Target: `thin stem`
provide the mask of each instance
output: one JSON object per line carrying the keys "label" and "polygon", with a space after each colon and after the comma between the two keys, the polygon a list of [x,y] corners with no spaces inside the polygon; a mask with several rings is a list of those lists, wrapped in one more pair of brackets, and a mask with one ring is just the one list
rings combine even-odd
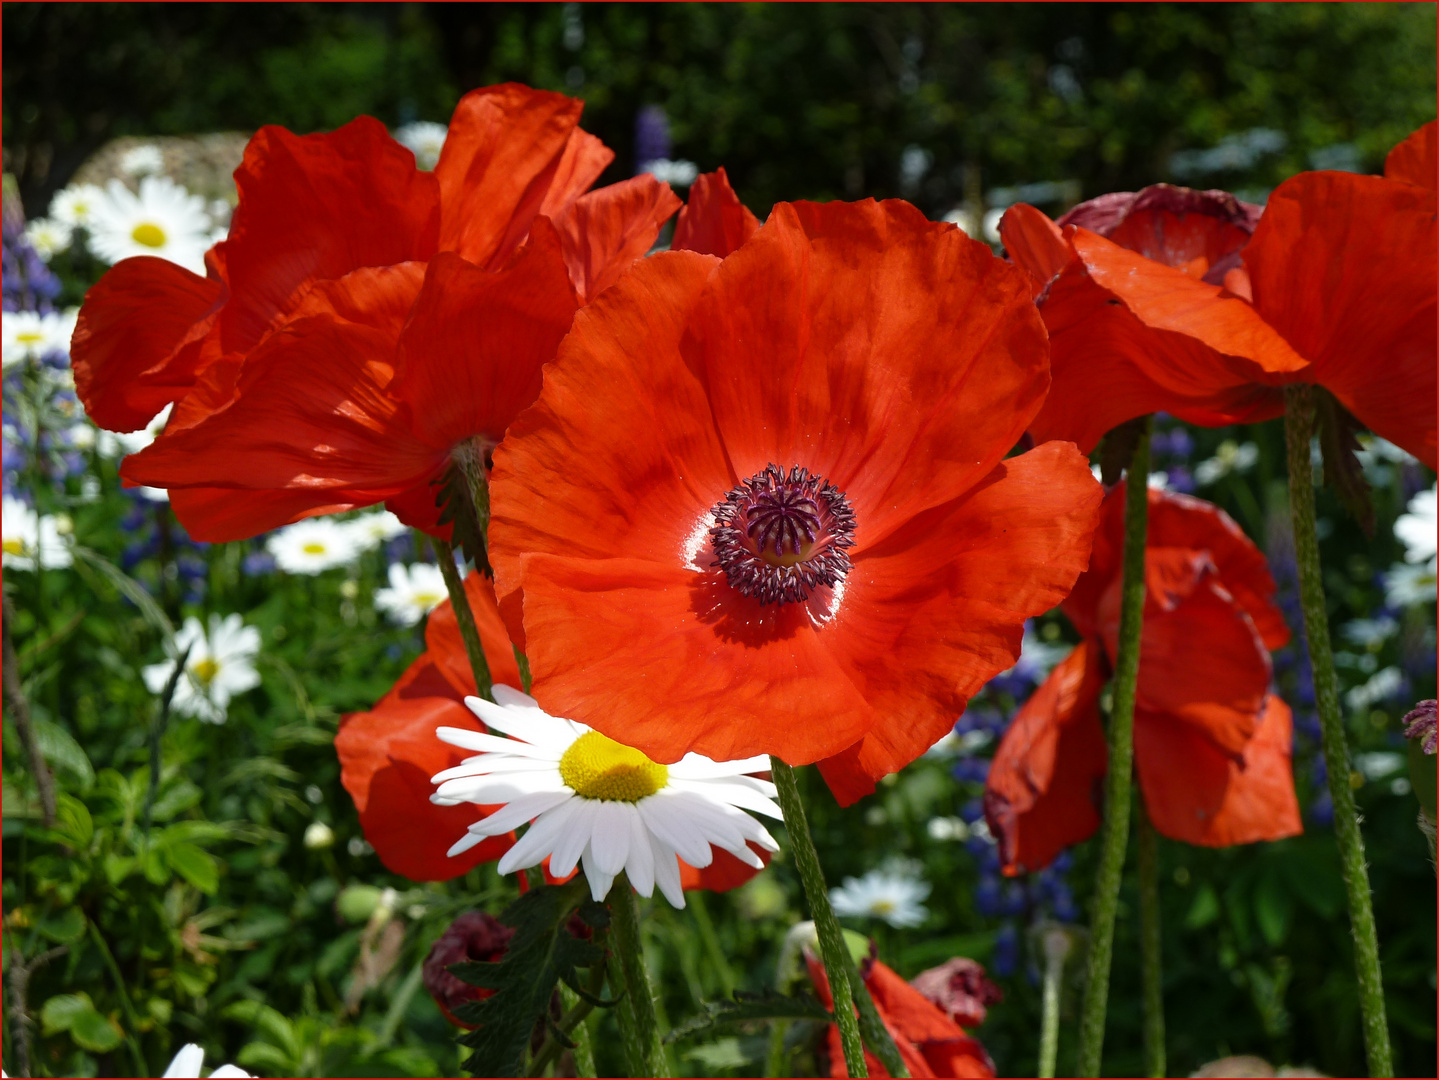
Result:
{"label": "thin stem", "polygon": [[669,1076],[668,1065],[661,1039],[654,994],[645,965],[640,937],[640,915],[638,899],[622,871],[615,879],[607,899],[611,911],[614,952],[619,958],[633,1015],[633,1030],[626,1042],[633,1043],[633,1051],[641,1070],[638,1075],[653,1077]]}
{"label": "thin stem", "polygon": [[854,963],[851,955],[848,973],[851,989],[858,1011],[860,1031],[865,1045],[878,1059],[892,1078],[907,1078],[911,1075],[879,1014],[868,989]]}
{"label": "thin stem", "polygon": [[1286,386],[1286,436],[1289,476],[1289,489],[1301,604],[1321,730],[1329,790],[1333,804],[1335,836],[1339,847],[1355,947],[1354,955],[1369,1075],[1388,1078],[1394,1075],[1380,969],[1377,937],[1361,831],[1349,779],[1351,772],[1338,694],[1318,548],[1310,447],[1314,424],[1314,406],[1311,389],[1306,383]]}
{"label": "thin stem", "polygon": [[[603,958],[591,967],[586,990],[588,997],[583,997],[563,982],[559,988],[564,1013],[554,1025],[560,1033],[574,1043],[574,1056],[577,1075],[584,1077],[594,1077],[596,1073],[593,1051],[585,1022],[601,992],[607,973],[606,963]],[[527,1071],[528,1076],[542,1076],[546,1068],[561,1055],[563,1046],[551,1031],[545,1043],[533,1058]],[[603,940],[597,935],[596,945]]]}
{"label": "thin stem", "polygon": [[1149,818],[1142,795],[1136,802],[1143,1010],[1144,1050],[1147,1073],[1149,1077],[1164,1077],[1166,1073],[1165,1023],[1162,986],[1162,946],[1159,893],[1158,834]]}
{"label": "thin stem", "polygon": [[790,1025],[789,1020],[777,1019],[772,1022],[764,1072],[762,1075],[773,1078],[787,1077],[789,1073],[786,1049],[786,1038]]}
{"label": "thin stem", "polygon": [[1051,1078],[1055,1076],[1059,1040],[1060,996],[1064,966],[1070,950],[1070,942],[1068,936],[1062,932],[1050,932],[1043,940],[1045,959],[1042,993],[1042,1009],[1038,1072],[1040,1078]]}
{"label": "thin stem", "polygon": [[432,543],[477,685],[477,696],[493,701],[491,690],[492,684],[490,672],[474,617],[462,579],[456,566],[452,548],[444,541],[432,538]]}
{"label": "thin stem", "polygon": [[1096,878],[1086,985],[1081,1014],[1078,1065],[1079,1076],[1098,1077],[1103,1045],[1115,920],[1128,838],[1132,782],[1133,720],[1145,595],[1144,573],[1148,510],[1147,485],[1150,455],[1150,432],[1147,418],[1136,442],[1128,470],[1124,522],[1123,571],[1119,633],[1109,731],[1109,757],[1099,863]]}
{"label": "thin stem", "polygon": [[35,778],[44,823],[47,828],[54,824],[56,813],[56,799],[53,776],[41,750],[30,716],[28,704],[23,692],[16,656],[11,637],[11,625],[14,613],[8,595],[3,598],[3,621],[0,625],[0,634],[3,638],[3,687],[10,717],[26,749],[32,773]]}
{"label": "thin stem", "polygon": [[722,994],[727,999],[732,997],[737,984],[734,974],[718,938],[713,922],[707,909],[703,891],[697,890],[688,895],[688,906],[691,910],[703,944],[714,972],[719,982]]}
{"label": "thin stem", "polygon": [[814,921],[833,1002],[833,1016],[839,1032],[849,1077],[867,1077],[868,1073],[848,973],[852,963],[841,929],[829,901],[828,893],[792,767],[771,755],[771,771],[794,857]]}
{"label": "thin stem", "polygon": [[137,1076],[149,1076],[149,1071],[139,1043],[139,1024],[123,976],[113,955],[95,923],[91,922],[89,926],[92,938],[100,954],[114,981],[128,1027],[125,1038],[138,1069]]}

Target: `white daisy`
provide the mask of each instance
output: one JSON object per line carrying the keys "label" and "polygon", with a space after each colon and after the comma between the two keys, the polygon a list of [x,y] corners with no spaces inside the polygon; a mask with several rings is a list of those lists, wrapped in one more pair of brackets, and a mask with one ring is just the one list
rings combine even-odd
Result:
{"label": "white daisy", "polygon": [[396,140],[411,150],[415,155],[417,167],[423,170],[434,170],[448,134],[447,125],[420,121],[406,124],[395,130],[393,135]]}
{"label": "white daisy", "polygon": [[30,221],[26,226],[24,235],[41,259],[48,263],[54,254],[67,250],[70,246],[72,237],[72,227],[53,219],[39,218]]}
{"label": "white daisy", "polygon": [[641,896],[650,897],[655,887],[677,908],[685,907],[678,858],[699,869],[709,865],[718,846],[758,869],[764,863],[747,843],[775,852],[779,845],[747,811],[781,819],[774,785],[750,774],[769,769],[767,756],[720,763],[692,753],[668,767],[579,723],[545,714],[533,698],[502,684],[493,688],[496,704],[470,696],[465,703],[490,728],[511,738],[443,726],[435,732],[443,741],[479,754],[433,777],[436,805],[505,805],[469,827],[468,835],[449,849],[452,856],[531,821],[529,829],[499,862],[499,873],[506,874],[550,860],[550,873],[564,877],[582,863],[594,900],[603,901],[621,870]]}
{"label": "white daisy", "polygon": [[928,917],[928,911],[922,903],[931,892],[930,884],[911,874],[872,870],[861,878],[847,877],[841,886],[830,890],[830,900],[836,914],[840,916],[877,918],[897,928],[912,928],[921,925]]}
{"label": "white daisy", "polygon": [[133,147],[125,152],[121,157],[119,164],[120,171],[129,176],[145,176],[163,172],[164,163],[162,153],[158,147],[152,144],[146,144]]}
{"label": "white daisy", "polygon": [[396,515],[386,509],[368,513],[341,523],[342,527],[349,531],[353,538],[356,547],[361,551],[372,550],[387,541],[404,534],[409,529]]}
{"label": "white daisy", "polygon": [[1439,574],[1432,565],[1416,565],[1396,562],[1389,570],[1386,576],[1386,603],[1393,608],[1403,608],[1434,602],[1439,594]]}
{"label": "white daisy", "polygon": [[390,587],[376,590],[374,597],[375,607],[397,625],[413,626],[448,596],[441,569],[434,564],[418,563],[408,567],[397,563],[389,566],[388,573]]}
{"label": "white daisy", "polygon": [[73,558],[68,538],[61,533],[59,520],[53,516],[41,516],[17,497],[5,495],[0,512],[0,541],[3,545],[3,566],[8,569],[21,570],[35,570],[37,561],[41,569],[55,569],[71,566]]}
{"label": "white daisy", "polygon": [[1240,444],[1233,440],[1224,440],[1216,450],[1215,456],[1199,463],[1194,469],[1193,478],[1196,484],[1202,487],[1212,485],[1228,474],[1248,471],[1257,461],[1259,456],[1257,444],[1251,443]]}
{"label": "white daisy", "polygon": [[[168,404],[143,427],[135,431],[119,433],[100,430],[96,437],[96,446],[99,454],[106,458],[122,457],[139,452],[151,445],[164,430],[174,406]],[[144,486],[125,489],[153,502],[169,502],[168,489]]]}
{"label": "white daisy", "polygon": [[205,200],[162,176],[147,176],[140,183],[138,197],[116,179],[107,184],[106,197],[93,211],[89,242],[92,252],[103,261],[113,264],[131,256],[150,255],[167,259],[200,274],[204,273],[203,257],[208,247],[212,224],[205,210]]}
{"label": "white daisy", "polygon": [[1419,492],[1409,501],[1406,513],[1398,517],[1393,528],[1394,536],[1406,545],[1406,561],[1410,563],[1430,563],[1432,571],[1439,544],[1439,484],[1427,490]]}
{"label": "white daisy", "polygon": [[[203,1065],[203,1049],[196,1043],[185,1044],[177,1053],[164,1073],[162,1080],[178,1080],[182,1078],[200,1078]],[[215,1080],[227,1080],[227,1078],[250,1078],[251,1074],[233,1065],[228,1064],[218,1067],[208,1075]]]}
{"label": "white daisy", "polygon": [[[188,617],[175,639],[176,655],[184,654],[188,646],[184,678],[178,681],[172,700],[172,709],[178,714],[217,724],[225,722],[228,704],[233,697],[258,686],[261,681],[253,663],[260,649],[259,629],[245,625],[239,613],[224,617],[212,613],[207,634],[196,617]],[[143,678],[150,693],[160,695],[175,669],[177,660],[172,659],[144,667]]]}
{"label": "white daisy", "polygon": [[698,176],[698,166],[693,162],[686,160],[655,159],[641,164],[639,172],[651,174],[657,179],[674,187],[688,187]]}
{"label": "white daisy", "polygon": [[54,312],[46,314],[24,311],[0,313],[0,366],[6,369],[27,359],[38,359],[52,353],[68,354],[76,320],[76,311]]}
{"label": "white daisy", "polygon": [[354,533],[343,524],[330,518],[313,518],[300,521],[275,532],[266,540],[266,550],[274,559],[279,569],[289,573],[312,575],[351,563],[359,553]]}
{"label": "white daisy", "polygon": [[82,227],[87,229],[91,226],[96,209],[106,198],[104,191],[98,185],[86,183],[67,186],[55,194],[50,205],[49,216],[54,220],[71,228]]}

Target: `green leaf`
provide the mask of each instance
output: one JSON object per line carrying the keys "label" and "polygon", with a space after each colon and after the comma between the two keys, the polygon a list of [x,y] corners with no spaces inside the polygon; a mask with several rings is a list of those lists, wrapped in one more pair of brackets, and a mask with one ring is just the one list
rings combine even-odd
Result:
{"label": "green leaf", "polygon": [[75,780],[79,790],[86,791],[95,780],[95,772],[86,752],[67,730],[52,722],[37,718],[32,721],[36,740],[45,759],[58,769],[69,773]]}
{"label": "green leaf", "polygon": [[87,923],[84,915],[78,908],[69,907],[48,914],[37,924],[37,930],[50,941],[62,944],[69,944],[75,942],[84,934]]}
{"label": "green leaf", "polygon": [[259,1042],[251,1042],[240,1050],[235,1060],[238,1065],[255,1070],[261,1075],[285,1076],[295,1072],[298,1062],[293,1061],[279,1048],[269,1043]]}
{"label": "green leaf", "polygon": [[162,886],[168,883],[171,877],[171,871],[163,855],[163,849],[157,846],[153,846],[144,851],[142,858],[142,868],[145,876],[153,885]]}
{"label": "green leaf", "polygon": [[207,895],[214,895],[218,888],[219,876],[219,863],[213,856],[196,845],[189,843],[179,843],[165,846],[164,850],[165,860],[173,870],[192,885]]}
{"label": "green leaf", "polygon": [[103,869],[107,880],[112,888],[118,885],[136,869],[138,861],[135,857],[123,856],[112,853],[105,856],[102,862]]}
{"label": "green leaf", "polygon": [[831,1014],[813,997],[806,993],[793,996],[782,994],[774,990],[760,992],[736,991],[732,1001],[703,1002],[703,1011],[673,1028],[664,1038],[667,1043],[710,1031],[720,1025],[749,1021],[783,1019],[803,1019],[829,1022]]}
{"label": "green leaf", "polygon": [[157,822],[165,822],[196,805],[202,797],[202,791],[198,786],[184,778],[163,787],[152,807],[152,821]]}
{"label": "green leaf", "polygon": [[1276,873],[1266,873],[1261,879],[1254,895],[1254,905],[1256,920],[1262,935],[1270,946],[1277,947],[1283,943],[1287,936],[1293,913],[1293,898]]}
{"label": "green leaf", "polygon": [[1206,882],[1198,889],[1185,920],[1186,928],[1192,930],[1200,929],[1215,921],[1220,913],[1219,901],[1214,889]]}
{"label": "green leaf", "polygon": [[461,1021],[481,1025],[459,1041],[473,1050],[464,1067],[477,1075],[518,1077],[536,1022],[545,1014],[558,982],[577,983],[576,968],[589,966],[603,959],[604,949],[570,935],[566,923],[587,896],[588,884],[580,879],[563,886],[536,886],[512,904],[500,915],[500,921],[516,930],[500,963],[463,963],[450,966],[449,971],[468,983],[495,991],[489,998],[462,1006],[454,1012]]}
{"label": "green leaf", "polygon": [[46,1036],[70,1029],[76,1017],[86,1010],[94,1011],[93,1004],[86,993],[58,995],[47,1000],[41,1010],[42,1031]]}
{"label": "green leaf", "polygon": [[71,1036],[78,1045],[84,1049],[97,1053],[107,1053],[119,1046],[124,1037],[122,1031],[115,1022],[102,1015],[93,1006],[79,1012],[73,1017],[70,1029]]}
{"label": "green leaf", "polygon": [[[235,1020],[256,1030],[284,1051],[292,1062],[298,1062],[304,1050],[290,1020],[274,1008],[254,1000],[237,1001],[221,1011],[225,1018]],[[243,1056],[245,1052],[263,1044],[251,1043],[242,1051],[241,1064],[247,1063]]]}
{"label": "green leaf", "polygon": [[714,1072],[742,1068],[751,1060],[744,1052],[738,1038],[729,1037],[688,1050],[684,1056],[686,1060],[696,1061],[709,1072]]}
{"label": "green leaf", "polygon": [[53,833],[58,835],[61,841],[79,850],[87,850],[94,834],[94,823],[89,809],[83,802],[64,792],[59,792],[57,798],[56,818]]}

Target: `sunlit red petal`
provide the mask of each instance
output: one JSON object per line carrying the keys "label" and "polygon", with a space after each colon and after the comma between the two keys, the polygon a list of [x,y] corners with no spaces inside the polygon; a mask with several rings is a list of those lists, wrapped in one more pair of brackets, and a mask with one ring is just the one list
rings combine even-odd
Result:
{"label": "sunlit red petal", "polygon": [[987,823],[998,841],[1003,870],[1010,874],[1037,870],[1051,862],[1061,850],[1092,835],[1099,827],[1103,777],[1107,769],[1107,749],[1100,721],[1098,699],[1106,679],[1098,649],[1092,642],[1082,642],[1050,675],[1015,716],[994,754],[987,780],[984,800]]}
{"label": "sunlit red petal", "polygon": [[1134,735],[1136,766],[1146,808],[1158,831],[1171,838],[1199,845],[1219,847],[1298,835],[1302,830],[1291,767],[1291,715],[1288,706],[1276,696],[1269,694],[1259,725],[1238,759],[1225,754],[1191,725],[1140,708],[1136,710]]}
{"label": "sunlit red petal", "polygon": [[[932,223],[906,202],[777,205],[760,231],[722,264],[691,317],[685,359],[705,380],[716,425],[738,478],[750,477],[772,462],[785,468],[798,464],[824,476],[847,494],[856,509],[859,544],[872,543],[923,510],[949,500],[983,478],[1013,446],[1043,399],[1047,361],[1043,329],[1030,301],[1028,277],[952,226]],[[911,463],[927,462],[921,473]]]}
{"label": "sunlit red petal", "polygon": [[310,490],[238,491],[234,489],[196,487],[171,489],[170,495],[171,508],[192,539],[204,542],[220,542],[252,536],[316,515],[338,513],[358,508],[373,501],[364,495],[348,496],[344,491],[327,491],[324,497],[332,501],[317,501],[316,493]]}
{"label": "sunlit red petal", "polygon": [[1392,149],[1386,158],[1384,174],[1387,178],[1401,181],[1427,188],[1432,191],[1439,187],[1439,121],[1430,121]]}
{"label": "sunlit red petal", "polygon": [[1436,311],[1436,253],[1439,249],[1435,191],[1405,183],[1345,173],[1303,173],[1281,184],[1271,195],[1262,221],[1243,257],[1253,290],[1255,309],[1313,365],[1298,377],[1327,387],[1362,422],[1433,468],[1436,463],[1436,402],[1439,392],[1439,315]]}
{"label": "sunlit red petal", "polygon": [[[1070,443],[1047,443],[1024,455],[1005,460],[968,496],[925,513],[877,546],[858,550],[834,621],[825,629],[825,641],[853,684],[881,716],[904,716],[904,724],[881,724],[843,754],[822,762],[820,768],[841,806],[873,791],[876,780],[909,764],[947,732],[974,692],[1018,659],[1023,619],[1047,611],[1065,597],[1089,561],[1089,538],[1097,521],[1102,494],[1086,463]],[[891,677],[896,667],[906,673],[901,681]]]}
{"label": "sunlit red petal", "polygon": [[449,687],[426,657],[419,658],[374,710],[346,715],[335,738],[343,784],[354,800],[367,838],[387,868],[415,881],[441,881],[463,874],[479,863],[499,858],[513,844],[513,833],[489,839],[454,859],[445,854],[450,846],[465,835],[466,827],[494,809],[472,805],[436,806],[428,798],[435,791],[430,776],[460,763],[469,753],[441,741],[434,733],[441,725],[484,731],[471,712],[452,697],[421,695],[444,692]]}
{"label": "sunlit red petal", "polygon": [[1046,215],[1032,206],[1022,203],[1009,207],[1000,222],[999,231],[1006,252],[1011,259],[1027,271],[1032,281],[1031,294],[1038,297],[1050,283],[1076,256],[1056,224]]}
{"label": "sunlit red petal", "polygon": [[615,155],[599,138],[576,127],[571,133],[547,192],[538,211],[542,216],[552,216],[567,208],[590,188],[614,159]]}
{"label": "sunlit red petal", "polygon": [[127,432],[144,426],[165,406],[190,390],[197,373],[198,350],[182,347],[207,333],[226,291],[219,280],[199,276],[165,259],[143,256],[123,260],[107,272],[86,294],[70,347],[77,395],[93,420],[103,428]]}
{"label": "sunlit red petal", "polygon": [[701,174],[691,185],[687,204],[679,211],[671,247],[675,250],[687,250],[724,257],[736,250],[761,226],[758,219],[739,199],[730,184],[725,169],[721,166],[716,172]]}
{"label": "sunlit red petal", "polygon": [[637,260],[650,250],[663,224],[681,204],[669,187],[647,173],[585,194],[554,216],[573,286],[583,302],[589,302],[618,279]]}
{"label": "sunlit red petal", "polygon": [[[481,640],[492,683],[523,690],[515,653],[500,617],[491,581],[477,571],[472,571],[465,579],[465,589]],[[427,657],[460,698],[477,692],[474,675],[452,605],[447,598],[429,614],[425,632]]]}
{"label": "sunlit red petal", "polygon": [[580,101],[558,94],[509,83],[471,91],[457,104],[435,172],[443,211],[438,245],[486,269],[504,259],[520,245],[555,182],[560,184],[559,202],[569,198],[578,176],[593,170],[594,144],[583,141],[565,158],[583,106]]}

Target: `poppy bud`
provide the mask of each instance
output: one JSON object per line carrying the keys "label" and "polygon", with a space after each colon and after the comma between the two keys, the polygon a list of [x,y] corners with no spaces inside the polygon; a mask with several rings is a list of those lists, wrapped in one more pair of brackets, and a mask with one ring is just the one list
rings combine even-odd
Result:
{"label": "poppy bud", "polygon": [[423,965],[422,974],[424,984],[446,1018],[462,1027],[474,1027],[457,1019],[452,1011],[466,1001],[479,1001],[491,995],[492,991],[465,983],[447,970],[452,965],[466,961],[496,962],[502,959],[515,931],[487,913],[470,910],[458,916],[435,943]]}

